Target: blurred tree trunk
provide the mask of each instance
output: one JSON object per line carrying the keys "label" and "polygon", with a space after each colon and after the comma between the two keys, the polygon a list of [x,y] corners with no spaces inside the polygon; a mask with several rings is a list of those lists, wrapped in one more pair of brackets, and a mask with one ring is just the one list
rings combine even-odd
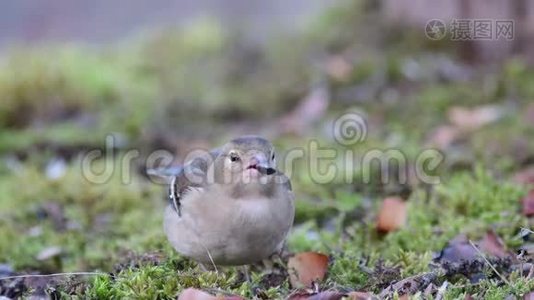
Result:
{"label": "blurred tree trunk", "polygon": [[[449,31],[451,23],[454,19],[466,19],[491,20],[493,24],[494,37],[490,40],[482,40],[476,39],[464,42],[452,41],[450,43],[459,43],[461,57],[469,61],[481,63],[497,62],[513,55],[523,55],[531,65],[534,61],[534,1],[522,0],[464,0],[442,1],[410,0],[382,0],[382,8],[386,19],[391,22],[404,24],[417,27],[423,31],[427,22],[432,19],[439,19],[445,22]],[[495,22],[499,20],[512,20],[514,24],[512,40],[501,39],[495,39],[496,27]]]}
{"label": "blurred tree trunk", "polygon": [[[464,60],[468,62],[476,62],[481,58],[476,54],[478,54],[476,50],[476,46],[472,40],[468,40],[460,42],[460,57]],[[472,14],[472,5],[471,7],[472,1],[470,0],[457,0],[457,3],[460,16],[460,19],[469,19]],[[455,1],[450,1],[453,2]]]}

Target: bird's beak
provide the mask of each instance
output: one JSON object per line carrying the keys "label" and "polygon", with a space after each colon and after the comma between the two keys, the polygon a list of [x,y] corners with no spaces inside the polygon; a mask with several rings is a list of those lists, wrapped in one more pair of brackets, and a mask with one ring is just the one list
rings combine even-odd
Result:
{"label": "bird's beak", "polygon": [[259,173],[267,175],[271,175],[275,173],[276,172],[275,168],[271,167],[265,155],[261,154],[255,154],[250,160],[250,162],[247,168],[248,169],[252,169],[250,168],[256,169]]}
{"label": "bird's beak", "polygon": [[274,168],[270,167],[268,167],[258,166],[257,169],[261,174],[270,175],[274,174],[277,171]]}

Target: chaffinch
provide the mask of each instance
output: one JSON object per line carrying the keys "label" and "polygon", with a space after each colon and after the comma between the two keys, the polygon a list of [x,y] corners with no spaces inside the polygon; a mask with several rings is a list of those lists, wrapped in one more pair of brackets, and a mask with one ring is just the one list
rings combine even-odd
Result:
{"label": "chaffinch", "polygon": [[206,268],[214,268],[218,265],[245,265],[260,261],[280,251],[283,246],[286,237],[292,226],[294,217],[294,198],[289,180],[285,175],[276,169],[274,146],[267,140],[256,136],[244,136],[232,140],[219,148],[194,158],[170,178],[169,203],[165,210],[164,221],[164,230],[170,243],[180,254],[196,261]]}

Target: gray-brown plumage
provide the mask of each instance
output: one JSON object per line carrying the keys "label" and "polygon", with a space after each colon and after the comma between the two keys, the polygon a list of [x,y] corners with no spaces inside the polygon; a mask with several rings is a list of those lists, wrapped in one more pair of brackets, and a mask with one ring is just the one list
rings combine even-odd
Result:
{"label": "gray-brown plumage", "polygon": [[218,265],[244,265],[260,261],[279,251],[293,223],[294,213],[293,195],[288,177],[276,170],[274,148],[270,142],[260,137],[248,136],[235,139],[218,149],[195,158],[182,169],[177,176],[172,178],[169,195],[170,203],[165,211],[164,227],[168,240],[178,252],[199,262],[205,266]]}

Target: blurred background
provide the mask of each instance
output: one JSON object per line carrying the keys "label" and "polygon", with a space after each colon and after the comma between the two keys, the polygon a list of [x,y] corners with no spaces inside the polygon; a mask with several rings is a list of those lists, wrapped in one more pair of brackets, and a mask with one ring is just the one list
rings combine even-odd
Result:
{"label": "blurred background", "polygon": [[[146,157],[155,150],[166,150],[174,154],[178,163],[192,149],[213,147],[242,134],[259,134],[273,140],[281,155],[290,149],[307,146],[311,138],[332,149],[354,151],[358,160],[370,149],[399,149],[408,159],[408,168],[354,168],[352,184],[338,178],[327,184],[317,184],[310,178],[305,161],[298,162],[291,180],[297,197],[297,218],[287,248],[292,252],[310,250],[341,254],[332,272],[332,284],[379,290],[385,283],[370,283],[369,278],[355,271],[359,268],[352,258],[369,256],[400,268],[396,278],[425,271],[433,253],[444,247],[450,239],[461,233],[477,237],[492,228],[511,250],[528,243],[516,237],[521,227],[529,227],[529,217],[534,211],[527,200],[521,202],[534,178],[534,1],[462,0],[444,2],[391,0],[373,1],[358,0],[234,1],[215,0],[53,1],[6,0],[2,4],[0,22],[0,275],[101,270],[123,279],[80,280],[55,289],[64,294],[104,298],[140,295],[130,279],[136,271],[124,267],[139,266],[139,256],[157,251],[155,266],[171,262],[175,269],[187,270],[166,242],[161,227],[166,187],[154,184],[146,177]],[[81,160],[89,150],[106,150],[106,135],[116,140],[107,156],[95,162],[94,170],[104,170],[107,164],[119,165],[127,150],[137,149],[140,155],[132,161],[131,183],[123,185],[121,168],[117,167],[106,183],[92,183],[81,173]],[[355,111],[365,117],[368,132],[365,140],[347,147],[336,142],[331,124],[342,114]],[[408,204],[406,222],[386,235],[377,231],[376,219],[384,197],[397,196]],[[413,173],[413,163],[424,148],[439,149],[446,159],[435,172],[442,180],[438,186],[423,183]],[[167,297],[192,284],[146,273],[158,288],[147,296]],[[36,284],[20,283],[15,290],[0,280],[0,294],[15,296],[44,288],[49,282]],[[391,172],[392,181],[381,181],[382,172]],[[475,27],[476,21],[489,21],[490,27]],[[499,27],[497,21],[512,21],[512,27]],[[399,172],[407,173],[408,182],[399,181]],[[209,281],[195,286],[225,284]]]}

